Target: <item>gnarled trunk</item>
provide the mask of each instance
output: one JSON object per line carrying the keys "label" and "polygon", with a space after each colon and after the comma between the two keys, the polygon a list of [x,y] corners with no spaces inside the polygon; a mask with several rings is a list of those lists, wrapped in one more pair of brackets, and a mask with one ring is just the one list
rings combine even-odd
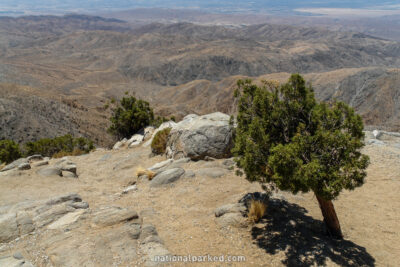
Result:
{"label": "gnarled trunk", "polygon": [[344,237],[343,236],[338,218],[335,211],[332,201],[323,199],[323,198],[317,195],[316,196],[317,200],[318,200],[321,211],[324,218],[324,221],[327,227],[327,229],[330,235],[336,238],[342,239]]}

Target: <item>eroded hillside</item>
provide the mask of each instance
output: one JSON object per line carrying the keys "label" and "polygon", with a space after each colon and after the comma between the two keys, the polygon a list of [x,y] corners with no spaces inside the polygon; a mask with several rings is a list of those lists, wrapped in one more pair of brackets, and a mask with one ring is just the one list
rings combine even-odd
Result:
{"label": "eroded hillside", "polygon": [[[60,110],[54,110],[47,104],[43,114],[54,114],[54,120],[50,120],[57,130],[45,132],[36,127],[26,128],[23,122],[33,120],[28,115],[36,112],[31,105],[22,104],[14,129],[24,129],[26,135],[9,128],[1,132],[0,138],[16,138],[24,141],[38,137],[48,137],[61,133],[76,133],[90,137],[101,145],[112,145],[112,138],[103,134],[108,125],[109,110],[102,108],[113,97],[120,98],[126,90],[150,102],[160,115],[175,115],[180,118],[189,113],[205,113],[218,110],[228,113],[232,111],[232,93],[237,79],[241,77],[274,78],[283,81],[288,77],[288,73],[299,72],[314,84],[317,96],[322,100],[337,98],[353,105],[363,116],[367,125],[378,125],[391,130],[399,130],[399,101],[398,72],[395,68],[400,67],[400,43],[355,33],[337,32],[318,29],[264,24],[238,27],[202,26],[189,23],[134,25],[119,20],[85,16],[72,15],[63,17],[44,17],[0,18],[0,84],[30,87],[40,98],[37,103],[59,103]],[[10,103],[24,103],[33,96],[25,90],[15,90],[19,93],[3,93],[0,97],[4,107]],[[38,114],[35,118],[39,124],[47,125],[49,119]],[[3,130],[11,114],[0,113]]]}

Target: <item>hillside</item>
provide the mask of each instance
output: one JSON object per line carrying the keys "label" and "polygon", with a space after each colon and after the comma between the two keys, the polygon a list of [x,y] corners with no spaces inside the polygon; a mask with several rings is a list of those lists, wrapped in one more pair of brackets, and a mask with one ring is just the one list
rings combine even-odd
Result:
{"label": "hillside", "polygon": [[[357,33],[337,32],[320,29],[266,24],[235,27],[205,26],[188,23],[135,25],[114,19],[76,15],[62,17],[48,16],[12,18],[0,17],[0,84],[9,84],[31,88],[43,103],[59,103],[61,108],[58,112],[48,108],[45,113],[65,118],[50,120],[57,130],[38,134],[36,127],[24,129],[25,135],[9,129],[1,132],[0,137],[28,140],[38,136],[72,132],[92,137],[99,145],[112,145],[112,138],[104,134],[109,113],[102,108],[111,97],[120,98],[126,90],[151,102],[160,115],[176,114],[180,118],[191,112],[202,114],[216,110],[231,112],[232,91],[237,78],[244,76],[288,77],[287,73],[300,72],[313,82],[318,96],[323,100],[337,97],[353,105],[363,116],[367,124],[394,130],[399,130],[398,98],[398,73],[395,69],[400,67],[400,43]],[[20,122],[33,120],[27,115],[37,112],[28,105],[23,105]],[[12,101],[13,93],[0,96],[3,104]],[[1,113],[2,129],[9,116]],[[30,93],[22,90],[17,97],[30,97]],[[38,117],[46,125],[48,119]]]}

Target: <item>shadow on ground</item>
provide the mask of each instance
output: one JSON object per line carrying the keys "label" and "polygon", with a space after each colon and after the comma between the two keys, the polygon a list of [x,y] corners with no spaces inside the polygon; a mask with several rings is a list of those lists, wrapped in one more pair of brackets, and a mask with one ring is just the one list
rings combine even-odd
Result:
{"label": "shadow on ground", "polygon": [[323,222],[306,215],[307,210],[299,206],[280,199],[270,199],[267,214],[260,223],[253,227],[252,231],[252,235],[257,245],[265,250],[268,254],[277,254],[283,250],[285,257],[281,262],[287,266],[307,266],[314,265],[321,266],[325,264],[328,259],[341,266],[375,266],[375,259],[367,252],[365,248],[347,240],[333,240],[325,235],[325,228]]}

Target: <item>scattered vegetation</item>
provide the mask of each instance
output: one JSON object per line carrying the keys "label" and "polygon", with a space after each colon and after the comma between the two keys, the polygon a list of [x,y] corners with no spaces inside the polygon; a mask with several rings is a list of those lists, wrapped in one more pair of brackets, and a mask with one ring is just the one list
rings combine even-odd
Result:
{"label": "scattered vegetation", "polygon": [[[118,139],[125,138],[129,138],[140,130],[147,126],[153,126],[157,128],[163,123],[171,120],[175,121],[174,115],[169,118],[164,117],[160,116],[155,117],[154,112],[149,103],[145,101],[138,99],[133,96],[124,96],[119,103],[113,98],[110,103],[116,105],[112,110],[112,115],[110,119],[111,125],[108,130],[111,134],[115,135]],[[106,109],[110,106],[107,103],[104,108]],[[124,93],[127,95],[127,92]]]}
{"label": "scattered vegetation", "polygon": [[79,155],[88,153],[95,148],[92,141],[82,137],[74,138],[70,135],[65,135],[60,137],[52,138],[44,138],[34,142],[29,142],[25,144],[25,153],[27,156],[36,154],[40,154],[44,156],[53,157],[61,157],[64,155]]}
{"label": "scattered vegetation", "polygon": [[[141,129],[151,124],[154,119],[154,115],[153,110],[150,106],[148,102],[141,100],[137,99],[132,96],[128,97],[123,97],[122,99],[112,111],[113,113],[111,117],[111,125],[108,131],[119,138],[129,138],[136,133]],[[111,101],[111,103],[115,103],[115,101]]]}
{"label": "scattered vegetation", "polygon": [[145,175],[147,176],[149,180],[152,180],[156,173],[147,169],[141,168],[143,167],[138,167],[136,171],[137,178],[138,177]]}
{"label": "scattered vegetation", "polygon": [[0,140],[0,163],[4,163],[8,164],[22,156],[22,154],[20,150],[19,144],[11,140]]}
{"label": "scattered vegetation", "polygon": [[340,193],[343,189],[352,190],[363,184],[369,162],[369,158],[359,151],[364,145],[363,141],[364,137],[362,119],[347,105],[341,102],[323,103],[318,103],[315,99],[312,87],[307,85],[300,75],[294,73],[286,84],[281,85],[271,82],[264,82],[263,86],[256,86],[249,80],[240,80],[235,95],[238,101],[237,127],[233,152],[236,157],[237,165],[245,173],[248,180],[275,184],[277,188],[295,193],[313,191],[318,201],[329,233],[334,237],[342,238],[341,228],[332,202]]}
{"label": "scattered vegetation", "polygon": [[67,156],[78,156],[83,155],[89,153],[78,148],[76,148],[71,152],[61,151],[54,154],[53,155],[52,157],[55,158],[61,158]]}
{"label": "scattered vegetation", "polygon": [[264,202],[256,200],[252,200],[250,204],[249,210],[248,213],[248,219],[251,223],[255,223],[259,222],[260,219],[263,218],[267,209],[267,205]]}
{"label": "scattered vegetation", "polygon": [[153,153],[158,155],[163,154],[165,153],[168,139],[168,137],[171,131],[171,128],[166,128],[162,130],[157,132],[154,137],[151,144],[151,148]]}

